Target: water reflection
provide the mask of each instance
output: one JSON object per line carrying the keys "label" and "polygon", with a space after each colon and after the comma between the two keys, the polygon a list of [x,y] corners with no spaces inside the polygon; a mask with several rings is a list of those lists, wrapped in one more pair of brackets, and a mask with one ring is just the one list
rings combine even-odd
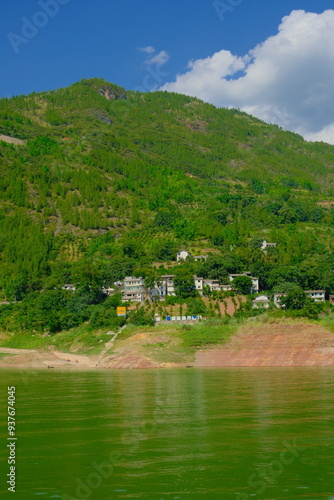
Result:
{"label": "water reflection", "polygon": [[[1,372],[0,390],[4,393],[8,383],[18,385],[18,422],[20,471],[16,496],[18,500],[33,498],[88,498],[100,500],[132,498],[149,499],[244,499],[248,498],[279,499],[330,499],[333,494],[331,466],[334,458],[333,428],[334,384],[334,370],[306,368],[238,369],[104,371],[82,373],[30,372],[29,384],[22,386],[17,373]],[[0,458],[5,460],[5,450],[2,446]],[[2,480],[1,493],[6,490]],[[6,420],[2,413],[1,422]]]}

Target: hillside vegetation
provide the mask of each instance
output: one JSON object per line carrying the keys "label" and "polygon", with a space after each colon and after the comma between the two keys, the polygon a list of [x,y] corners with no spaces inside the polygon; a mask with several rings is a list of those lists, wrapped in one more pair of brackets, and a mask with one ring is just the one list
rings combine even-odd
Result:
{"label": "hillside vegetation", "polygon": [[[12,137],[24,142],[17,144],[0,141],[0,259],[0,300],[12,303],[0,306],[0,328],[11,331],[57,332],[87,322],[94,328],[118,325],[115,310],[120,301],[120,296],[107,298],[100,290],[131,274],[144,276],[147,280],[166,271],[158,266],[174,259],[179,248],[186,248],[195,253],[213,253],[206,263],[184,263],[185,272],[226,280],[227,273],[249,271],[260,278],[261,289],[273,289],[292,282],[306,289],[325,289],[327,293],[334,293],[333,233],[334,229],[334,147],[323,143],[307,143],[299,136],[263,122],[237,110],[218,109],[197,99],[166,92],[139,94],[98,79],[80,81],[66,89],[0,100],[0,135]],[[264,238],[278,245],[265,253],[258,248]],[[75,294],[61,289],[66,282],[78,285]]]}

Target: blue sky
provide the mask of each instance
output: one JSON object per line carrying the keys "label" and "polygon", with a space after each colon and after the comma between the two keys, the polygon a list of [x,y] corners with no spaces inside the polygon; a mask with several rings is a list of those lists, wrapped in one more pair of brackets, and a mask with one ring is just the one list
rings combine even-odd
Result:
{"label": "blue sky", "polygon": [[[164,86],[168,89],[193,94],[219,105],[247,108],[257,112],[254,95],[249,103],[218,95],[217,90],[211,95],[201,95],[199,81],[194,84],[193,73],[188,75],[189,89],[185,78],[177,80],[177,76],[189,73],[189,61],[201,61],[225,51],[235,58],[253,57],[250,51],[270,37],[277,35],[282,19],[296,10],[319,14],[333,7],[333,2],[325,0],[170,0],[163,2],[156,0],[109,0],[3,0],[0,24],[0,56],[1,64],[0,97],[5,97],[67,86],[83,78],[100,77],[130,89],[150,90]],[[227,80],[238,78],[241,74],[236,71],[220,75]],[[293,119],[284,118],[287,128],[299,130]],[[314,134],[320,132],[319,123],[308,131]],[[248,66],[238,62],[242,74],[248,71]],[[284,102],[275,102],[275,106],[284,108]],[[322,125],[329,126],[328,116]],[[218,59],[217,64],[226,64],[223,60]],[[262,104],[262,117],[265,118]]]}

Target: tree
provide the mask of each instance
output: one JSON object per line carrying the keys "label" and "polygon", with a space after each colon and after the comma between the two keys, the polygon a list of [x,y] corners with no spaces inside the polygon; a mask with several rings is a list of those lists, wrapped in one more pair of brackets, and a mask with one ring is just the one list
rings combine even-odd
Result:
{"label": "tree", "polygon": [[223,257],[219,255],[210,255],[206,261],[200,266],[198,275],[207,278],[214,279],[218,279],[223,282],[228,280],[228,270],[227,272],[225,261]]}
{"label": "tree", "polygon": [[195,224],[187,219],[180,219],[182,220],[178,220],[173,224],[175,237],[178,238],[182,238],[187,241],[192,240],[195,238]]}
{"label": "tree", "polygon": [[283,282],[279,284],[272,288],[272,292],[275,293],[287,293],[291,291],[294,291],[299,286],[294,283],[290,282]]}
{"label": "tree", "polygon": [[31,155],[34,156],[45,155],[57,152],[59,150],[59,146],[57,142],[53,139],[49,137],[45,136],[39,136],[34,139],[29,141],[28,142],[28,148]]}
{"label": "tree", "polygon": [[174,209],[169,210],[168,208],[161,208],[156,214],[154,221],[156,226],[160,226],[166,228],[172,228],[173,224],[177,218],[178,214],[176,210]]}
{"label": "tree", "polygon": [[207,308],[202,300],[194,298],[190,298],[187,302],[187,314],[191,315],[202,314],[206,314],[207,312]]}
{"label": "tree", "polygon": [[243,294],[249,294],[251,291],[252,285],[252,281],[250,277],[245,275],[246,276],[238,276],[233,279],[232,283],[233,287],[237,290],[238,293]]}
{"label": "tree", "polygon": [[309,298],[301,288],[296,286],[295,288],[289,291],[286,295],[281,298],[281,305],[283,309],[299,310],[303,309],[311,299]]}
{"label": "tree", "polygon": [[153,257],[163,261],[166,260],[174,260],[178,249],[176,242],[170,239],[161,239],[163,240],[155,241],[153,243],[153,247],[152,249]]}
{"label": "tree", "polygon": [[259,278],[259,284],[261,289],[265,289],[269,288],[267,282],[268,279],[271,271],[273,267],[271,264],[259,261],[256,261],[251,267],[250,271],[252,272],[252,276],[258,276]]}
{"label": "tree", "polygon": [[256,178],[252,178],[251,181],[251,187],[254,192],[258,194],[262,194],[264,191],[264,185],[262,181],[260,179]]}
{"label": "tree", "polygon": [[154,325],[154,321],[150,315],[150,314],[146,313],[144,308],[142,307],[140,308],[134,312],[132,312],[129,320],[131,324],[133,324],[141,326],[148,325],[152,326]]}
{"label": "tree", "polygon": [[148,288],[152,288],[154,287],[156,282],[159,282],[157,272],[156,274],[156,270],[150,269],[152,270],[148,270],[145,276],[145,286]]}
{"label": "tree", "polygon": [[143,256],[143,250],[142,246],[139,241],[127,240],[123,242],[123,249],[124,255],[130,258],[133,258],[138,259],[142,254]]}
{"label": "tree", "polygon": [[301,275],[300,271],[297,267],[293,266],[281,266],[272,269],[267,279],[268,287],[271,288],[282,283],[289,282],[293,283],[298,284],[300,283]]}
{"label": "tree", "polygon": [[175,271],[174,281],[174,285],[176,294],[183,298],[194,297],[196,294],[193,275],[187,270],[181,268]]}
{"label": "tree", "polygon": [[309,298],[305,305],[303,309],[303,312],[305,316],[311,319],[317,319],[319,314],[323,309],[323,303],[318,303]]}
{"label": "tree", "polygon": [[5,291],[6,299],[8,300],[21,301],[24,297],[28,291],[27,282],[27,278],[21,274],[16,275],[18,276],[14,276],[10,279],[6,280],[5,287]]}
{"label": "tree", "polygon": [[254,237],[253,237],[250,242],[250,246],[255,249],[260,249],[263,242],[264,238],[262,236],[258,235]]}

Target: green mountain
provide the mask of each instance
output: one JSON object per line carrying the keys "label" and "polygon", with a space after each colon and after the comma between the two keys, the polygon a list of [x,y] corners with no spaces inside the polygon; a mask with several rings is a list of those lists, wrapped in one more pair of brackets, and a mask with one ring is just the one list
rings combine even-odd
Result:
{"label": "green mountain", "polygon": [[[98,78],[79,82],[65,89],[0,100],[0,225],[0,292],[3,300],[27,300],[43,291],[58,289],[63,283],[78,283],[97,289],[131,273],[147,270],[152,263],[173,260],[177,251],[183,247],[196,252],[214,252],[221,262],[205,269],[193,263],[190,271],[215,276],[225,275],[215,268],[236,272],[250,269],[259,274],[264,288],[292,281],[307,287],[326,287],[327,293],[334,290],[328,277],[332,270],[332,238],[334,226],[334,147],[324,143],[308,143],[299,136],[263,122],[236,109],[218,109],[197,99],[167,92],[133,93]],[[265,253],[258,249],[263,238],[277,243],[277,248]],[[96,296],[91,302],[102,300]]]}

